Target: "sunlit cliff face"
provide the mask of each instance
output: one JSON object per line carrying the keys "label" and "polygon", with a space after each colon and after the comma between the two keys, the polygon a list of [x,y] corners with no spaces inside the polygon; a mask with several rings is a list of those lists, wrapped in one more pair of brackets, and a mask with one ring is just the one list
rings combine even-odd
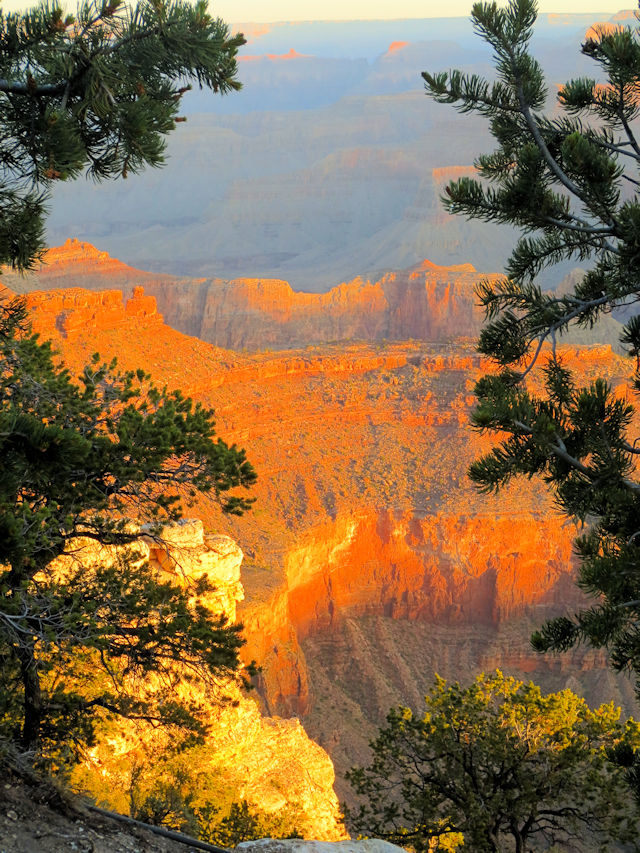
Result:
{"label": "sunlit cliff face", "polygon": [[301,546],[288,553],[286,563],[290,615],[301,638],[330,629],[341,615],[376,615],[421,622],[449,625],[470,624],[496,627],[529,607],[561,602],[567,588],[563,581],[571,564],[571,544],[560,517],[543,518],[540,513],[528,512],[501,517],[482,514],[437,514],[420,517],[412,511],[364,510],[339,518],[334,524],[314,529]]}
{"label": "sunlit cliff face", "polygon": [[[268,347],[280,349],[330,341],[363,340],[371,341],[415,339],[434,342],[477,333],[482,317],[475,298],[474,286],[480,276],[471,265],[439,266],[427,261],[405,270],[355,278],[321,294],[296,292],[286,281],[254,278],[232,279],[185,279],[137,271],[84,242],[68,241],[63,246],[48,251],[37,279],[44,286],[58,287],[62,281],[90,289],[121,288],[128,297],[136,285],[143,284],[147,294],[156,297],[159,311],[174,328],[224,348],[257,350]],[[449,168],[437,179],[445,181],[451,178]]]}
{"label": "sunlit cliff face", "polygon": [[[534,482],[519,482],[496,497],[477,494],[466,479],[467,465],[490,445],[468,426],[475,381],[486,369],[470,341],[324,345],[295,351],[248,354],[224,351],[166,327],[140,290],[126,309],[111,298],[83,292],[72,297],[34,296],[36,329],[53,339],[76,368],[98,348],[107,360],[116,354],[123,367],[145,366],[160,383],[181,388],[217,411],[217,429],[224,439],[245,446],[259,473],[254,511],[240,519],[223,518],[212,503],[202,499],[196,509],[209,529],[231,534],[246,552],[242,578],[247,596],[238,613],[246,627],[248,656],[262,665],[258,688],[271,713],[306,715],[308,729],[331,753],[340,770],[358,758],[373,727],[394,702],[418,702],[436,671],[448,678],[469,679],[476,671],[501,665],[508,673],[529,675],[550,688],[584,689],[595,701],[603,690],[627,703],[633,693],[626,681],[612,682],[603,657],[583,650],[560,660],[532,655],[528,645],[529,632],[547,616],[577,607],[580,597],[572,582],[571,542],[576,530],[556,513],[545,491]],[[605,372],[614,385],[623,381],[630,367],[606,347],[595,350],[567,350],[563,356],[585,381]],[[108,329],[100,326],[98,297],[108,306]],[[407,282],[405,313],[411,316],[411,282]],[[442,290],[443,306],[453,291]]]}
{"label": "sunlit cliff face", "polygon": [[[243,695],[234,683],[223,683],[218,687],[222,698],[211,701],[211,694],[192,680],[176,688],[181,695],[202,705],[209,727],[204,743],[181,754],[194,779],[193,797],[213,796],[218,807],[229,801],[245,799],[269,814],[284,809],[296,809],[296,828],[306,837],[332,841],[344,837],[338,801],[333,789],[334,771],[330,758],[322,748],[310,740],[299,721],[264,717],[252,697]],[[200,519],[187,519],[155,529],[150,537],[146,527],[140,528],[140,537],[130,549],[99,545],[91,539],[76,538],[68,556],[57,559],[53,570],[62,574],[79,562],[83,569],[118,564],[119,560],[132,558],[148,564],[161,580],[187,587],[215,615],[236,621],[236,604],[245,597],[241,579],[242,551],[230,536],[206,534]],[[72,783],[93,796],[100,803],[126,814],[135,790],[144,792],[158,774],[170,772],[152,759],[171,748],[174,732],[138,722],[112,720],[98,732],[97,741],[85,756],[85,760],[73,770]],[[196,591],[195,582],[205,577],[214,588],[202,593]]]}

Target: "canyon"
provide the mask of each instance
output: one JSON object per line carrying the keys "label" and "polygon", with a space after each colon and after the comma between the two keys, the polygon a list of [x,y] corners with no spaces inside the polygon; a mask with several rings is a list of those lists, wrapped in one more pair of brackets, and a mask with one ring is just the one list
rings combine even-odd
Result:
{"label": "canyon", "polygon": [[[147,297],[154,297],[159,312],[170,327],[225,349],[248,351],[270,349],[279,350],[333,342],[363,341],[376,342],[413,339],[434,343],[478,335],[484,315],[478,306],[474,288],[481,279],[496,280],[497,274],[477,272],[471,264],[440,266],[426,259],[405,270],[385,270],[368,276],[360,275],[323,293],[296,292],[286,280],[262,278],[185,278],[135,269],[87,243],[69,238],[63,245],[48,250],[34,271],[23,275],[5,269],[2,280],[17,293],[73,286],[98,292],[118,288],[126,299],[134,294],[136,288],[142,286]],[[596,329],[572,331],[566,339],[573,343],[611,343],[616,347],[621,327],[611,318],[606,316]],[[438,169],[434,178],[442,189],[448,181],[469,173],[470,169]],[[103,304],[99,309],[103,326],[111,309]],[[46,310],[57,310],[57,303],[51,303]],[[573,278],[582,272],[574,269]]]}
{"label": "canyon", "polygon": [[[146,366],[159,384],[176,387],[216,410],[217,430],[224,440],[244,446],[259,473],[254,510],[239,519],[223,517],[215,503],[202,497],[188,511],[203,519],[207,531],[232,536],[244,550],[243,581],[247,596],[238,609],[247,637],[246,654],[262,666],[256,685],[265,714],[301,717],[308,734],[330,753],[336,768],[336,789],[341,797],[349,796],[342,775],[350,765],[366,758],[367,741],[392,704],[418,705],[435,672],[464,682],[479,670],[496,668],[540,682],[547,689],[573,688],[595,703],[612,698],[629,710],[635,707],[631,682],[611,672],[604,655],[582,647],[563,657],[534,655],[528,645],[529,632],[548,616],[578,608],[582,599],[572,580],[572,540],[576,529],[556,513],[547,493],[536,482],[520,482],[493,497],[477,494],[466,479],[466,466],[490,444],[468,426],[475,380],[490,367],[475,352],[472,340],[325,343],[277,352],[233,352],[182,334],[165,324],[144,284],[125,302],[120,291],[102,293],[79,289],[33,292],[27,296],[36,330],[55,344],[74,372],[98,349],[105,361],[117,356],[122,367]],[[565,347],[562,358],[587,382],[604,372],[622,392],[630,371],[629,363],[606,347]]]}
{"label": "canyon", "polygon": [[[493,143],[484,120],[433,102],[424,95],[421,72],[455,68],[485,76],[491,53],[475,34],[468,18],[341,22],[286,22],[268,27],[245,25],[250,42],[239,52],[239,75],[244,88],[223,99],[205,91],[190,91],[181,105],[188,119],[168,139],[166,168],[136,175],[124,182],[56,182],[47,229],[47,244],[56,245],[71,235],[98,244],[137,267],[179,275],[286,279],[296,288],[322,293],[344,280],[383,269],[407,269],[426,256],[440,265],[456,264],[461,257],[482,270],[501,270],[513,244],[513,230],[494,223],[470,222],[443,214],[433,169],[470,166],[479,153],[492,151]],[[597,16],[587,13],[575,15],[539,15],[533,42],[535,55],[547,74],[551,101],[558,84],[576,76],[592,76],[592,63],[580,53],[580,45]],[[407,43],[400,49],[389,50],[394,43]]]}
{"label": "canyon", "polygon": [[412,339],[443,341],[455,336],[470,336],[477,333],[483,319],[476,303],[474,287],[481,275],[469,264],[443,268],[426,260],[408,270],[382,273],[372,278],[359,277],[321,294],[297,292],[285,281],[269,279],[182,279],[137,270],[80,241],[68,240],[64,245],[48,251],[33,275],[23,278],[10,274],[3,277],[16,290],[55,288],[60,283],[100,291],[118,286],[126,297],[132,294],[136,286],[143,285],[147,295],[154,298],[167,323],[178,330],[223,348],[235,350],[297,347],[330,341],[361,340],[374,341]]}
{"label": "canyon", "polygon": [[[185,112],[167,146],[167,169],[104,185],[55,182],[47,238],[50,244],[78,235],[44,254],[38,267],[25,275],[3,270],[0,300],[24,293],[34,328],[77,376],[96,352],[125,369],[145,368],[158,385],[177,388],[214,411],[222,440],[244,446],[259,475],[252,512],[228,518],[210,496],[185,496],[185,522],[165,531],[161,548],[142,529],[139,550],[158,575],[186,584],[206,573],[217,584],[209,605],[244,624],[245,660],[259,663],[252,692],[230,687],[210,709],[210,740],[162,765],[170,736],[122,722],[105,729],[73,781],[102,804],[126,812],[135,796],[153,793],[155,781],[190,776],[203,805],[245,798],[265,811],[291,810],[303,835],[333,840],[343,837],[338,801],[351,799],[344,771],[369,759],[368,742],[392,705],[419,707],[435,673],[465,683],[483,669],[532,679],[548,690],[573,689],[594,704],[612,700],[627,713],[639,713],[631,680],[612,671],[606,654],[581,646],[562,656],[533,654],[528,637],[548,617],[581,609],[586,600],[574,583],[576,525],[560,515],[543,484],[522,480],[490,496],[474,491],[465,472],[492,441],[469,427],[477,379],[494,369],[474,348],[483,319],[475,293],[480,278],[494,279],[513,246],[514,230],[502,225],[464,221],[445,212],[440,201],[450,181],[472,176],[477,155],[495,146],[485,122],[425,99],[419,71],[453,66],[483,75],[491,58],[467,21],[254,25],[238,64],[246,88],[234,98],[211,101],[201,92],[185,98]],[[561,80],[592,71],[579,48],[593,16],[541,16],[532,44],[549,78],[548,114],[559,115],[553,97]],[[614,348],[620,326],[609,316],[595,331],[565,336],[558,350],[584,384],[603,374],[620,396],[626,396],[633,367]],[[83,567],[118,558],[86,542],[77,549]],[[582,275],[566,260],[538,283],[563,290],[562,277]]]}

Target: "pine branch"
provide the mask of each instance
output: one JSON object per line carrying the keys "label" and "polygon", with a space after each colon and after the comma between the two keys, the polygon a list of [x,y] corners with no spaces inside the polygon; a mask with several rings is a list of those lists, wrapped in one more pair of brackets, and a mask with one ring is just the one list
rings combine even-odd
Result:
{"label": "pine branch", "polygon": [[[543,221],[562,229],[566,229],[574,232],[592,236],[615,235],[617,230],[612,226],[591,226],[587,224],[578,224],[574,222],[559,220],[545,214],[541,217]],[[606,249],[617,254],[617,247],[607,244]],[[579,218],[571,216],[572,219],[576,220]]]}

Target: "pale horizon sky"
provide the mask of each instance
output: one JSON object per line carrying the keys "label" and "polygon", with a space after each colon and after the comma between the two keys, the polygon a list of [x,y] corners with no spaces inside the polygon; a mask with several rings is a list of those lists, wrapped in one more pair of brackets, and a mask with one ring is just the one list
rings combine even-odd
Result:
{"label": "pale horizon sky", "polygon": [[[422,18],[468,16],[474,0],[396,0],[392,2],[382,2],[374,0],[209,0],[209,8],[217,15],[230,22],[268,22],[287,21]],[[609,16],[623,9],[636,8],[635,4],[617,0],[539,0],[539,11],[543,13],[603,13]]]}
{"label": "pale horizon sky", "polygon": [[[468,16],[474,0],[397,0],[393,2],[377,0],[210,0],[210,8],[213,13],[231,23],[292,21],[420,18]],[[609,16],[625,8],[635,8],[635,4],[621,2],[617,0],[539,0],[539,11],[545,13],[600,13]],[[5,0],[1,4],[5,11],[24,9],[35,4],[25,0]],[[75,4],[72,0],[67,0],[62,4],[71,10]]]}
{"label": "pale horizon sky", "polygon": [[[361,19],[371,20],[401,18],[448,18],[468,16],[474,0],[398,0],[382,3],[375,0],[209,0],[209,9],[228,22],[247,22],[266,23],[276,21],[343,21]],[[635,8],[635,4],[617,0],[540,0],[538,7],[541,12],[604,13],[611,16],[622,9]]]}

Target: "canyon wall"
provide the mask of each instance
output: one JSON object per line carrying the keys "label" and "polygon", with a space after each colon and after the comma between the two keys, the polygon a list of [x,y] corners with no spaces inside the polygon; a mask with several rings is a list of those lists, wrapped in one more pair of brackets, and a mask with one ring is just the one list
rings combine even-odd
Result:
{"label": "canyon wall", "polygon": [[[47,251],[40,268],[24,276],[4,270],[3,281],[17,292],[70,287],[99,291],[119,287],[125,299],[137,294],[137,310],[142,310],[140,285],[147,298],[153,297],[165,321],[174,328],[225,349],[253,351],[288,348],[350,340],[377,341],[414,339],[433,343],[463,336],[477,336],[484,316],[478,306],[475,288],[479,281],[499,276],[477,272],[469,263],[443,267],[426,260],[409,269],[361,276],[319,294],[294,291],[286,281],[271,279],[189,279],[137,270],[84,243],[69,239],[63,246]],[[619,351],[620,325],[608,317],[593,330],[572,328],[563,338],[570,344],[610,343]],[[443,186],[450,180],[474,173],[472,168],[452,167],[434,170],[434,180]],[[80,312],[89,323],[86,307],[76,302],[87,297],[67,294],[67,311]],[[111,304],[95,305],[96,314],[102,314],[101,324],[107,324],[118,298],[111,295]],[[41,299],[38,310],[59,310],[59,305],[48,308]],[[59,323],[78,322],[61,319]]]}
{"label": "canyon wall", "polygon": [[321,294],[297,292],[285,281],[269,279],[181,279],[134,270],[85,243],[70,240],[62,246],[47,252],[39,269],[24,280],[6,273],[3,280],[17,290],[65,285],[92,289],[121,288],[126,297],[131,295],[137,285],[143,285],[146,294],[154,297],[167,323],[177,329],[221,347],[235,350],[297,347],[320,342],[354,340],[376,341],[412,339],[443,342],[454,336],[476,335],[483,317],[476,304],[474,288],[482,276],[470,264],[442,267],[426,261],[407,270],[383,273],[369,278],[359,277]]}
{"label": "canyon wall", "polygon": [[[179,387],[216,411],[217,428],[223,439],[243,445],[259,473],[254,510],[239,519],[222,517],[214,502],[202,497],[194,509],[208,528],[228,534],[243,545],[245,598],[238,611],[246,627],[247,653],[263,666],[256,686],[268,713],[302,716],[311,735],[332,754],[338,773],[363,757],[367,740],[391,704],[419,701],[435,673],[462,680],[499,665],[512,675],[530,677],[552,690],[570,686],[597,702],[611,696],[631,709],[634,692],[628,679],[612,676],[604,656],[582,648],[560,658],[531,654],[528,635],[546,617],[580,607],[581,598],[572,581],[571,542],[576,530],[557,514],[545,489],[535,481],[517,482],[494,497],[477,494],[466,478],[467,465],[491,444],[468,427],[475,382],[489,367],[465,341],[343,344],[276,353],[230,353],[164,326],[138,291],[133,303],[147,306],[141,316],[120,302],[120,327],[68,322],[66,296],[31,296],[37,330],[51,338],[75,370],[98,348],[106,361],[117,355],[123,367],[146,366],[159,384]],[[605,347],[562,349],[562,358],[587,383],[604,372],[615,387],[625,388],[631,366]],[[90,303],[98,294],[75,295],[90,307],[75,307],[76,317],[92,317]]]}
{"label": "canyon wall", "polygon": [[36,292],[28,295],[27,304],[34,317],[34,328],[45,332],[53,327],[71,345],[81,334],[86,335],[106,333],[122,333],[125,324],[129,322],[139,328],[143,334],[157,330],[163,326],[163,318],[157,311],[155,298],[144,295],[143,287],[135,287],[130,299],[124,305],[121,292],[115,290],[95,293],[78,289],[42,293]]}
{"label": "canyon wall", "polygon": [[[189,333],[223,347],[233,349],[286,348],[330,341],[357,340],[375,341],[412,339],[442,341],[453,336],[470,336],[477,332],[482,321],[473,290],[480,276],[469,264],[459,268],[437,266],[427,261],[409,270],[387,273],[373,279],[358,278],[320,294],[294,292],[286,281],[237,279],[212,286],[207,293],[200,328],[189,328]],[[166,285],[157,297],[160,304],[170,306],[170,289]]]}
{"label": "canyon wall", "polygon": [[300,546],[287,554],[286,565],[290,616],[301,637],[331,629],[343,615],[378,615],[419,622],[437,622],[444,625],[475,624],[495,627],[532,607],[561,604],[566,600],[568,571],[572,561],[570,538],[560,517],[543,518],[539,513],[526,512],[499,517],[481,513],[438,514],[421,517],[417,514],[388,509],[343,517],[326,528],[315,529]]}
{"label": "canyon wall", "polygon": [[[333,790],[334,770],[328,754],[308,737],[299,720],[262,716],[256,701],[229,682],[207,690],[192,681],[189,687],[183,686],[184,698],[205,704],[210,728],[204,743],[184,753],[202,787],[213,777],[220,788],[227,788],[221,801],[245,799],[268,814],[287,808],[296,810],[296,827],[307,837],[330,841],[345,837],[337,799]],[[242,550],[229,536],[206,534],[200,519],[185,519],[146,536],[143,526],[140,539],[127,550],[99,545],[88,539],[75,539],[68,557],[59,558],[56,568],[61,574],[79,565],[83,570],[117,564],[123,558],[148,562],[160,579],[190,588],[204,576],[215,588],[197,598],[215,614],[236,622],[236,604],[245,597],[241,579]],[[160,760],[171,743],[171,735],[161,733],[155,727],[123,720],[109,723],[90,752],[86,764],[75,769],[74,783],[91,794],[101,804],[127,814],[135,785],[144,788],[145,774],[160,778],[168,769],[149,764],[148,756],[156,754]],[[197,805],[202,792],[195,791]]]}

